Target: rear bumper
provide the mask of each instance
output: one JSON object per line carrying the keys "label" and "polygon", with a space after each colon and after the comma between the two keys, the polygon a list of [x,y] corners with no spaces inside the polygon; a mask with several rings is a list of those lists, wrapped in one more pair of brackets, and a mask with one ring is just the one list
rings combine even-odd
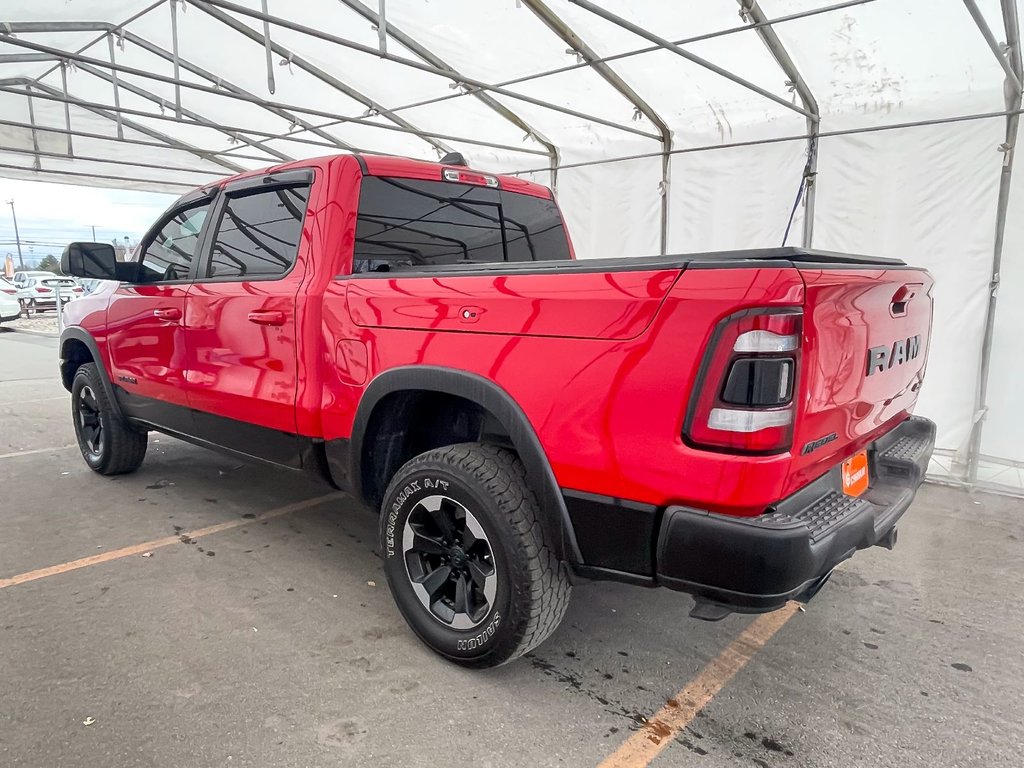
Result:
{"label": "rear bumper", "polygon": [[826,581],[834,567],[857,551],[877,544],[891,547],[895,540],[895,525],[912,502],[925,473],[935,442],[935,424],[927,419],[914,416],[868,446],[871,488],[858,499],[842,494],[839,467],[773,506],[766,514],[752,518],[737,518],[684,507],[668,507],[662,519],[656,547],[656,583],[695,595],[698,602],[694,616],[718,619],[729,611],[757,613],[774,610],[790,599],[808,598]]}

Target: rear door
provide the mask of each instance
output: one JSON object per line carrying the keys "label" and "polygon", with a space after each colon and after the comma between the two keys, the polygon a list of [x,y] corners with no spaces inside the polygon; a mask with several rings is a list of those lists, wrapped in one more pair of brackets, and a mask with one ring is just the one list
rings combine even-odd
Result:
{"label": "rear door", "polygon": [[295,407],[297,385],[295,300],[305,271],[297,265],[313,171],[299,170],[246,179],[226,186],[216,209],[209,247],[184,302],[188,374],[185,389],[194,412],[197,436],[243,453],[289,465],[298,465]]}
{"label": "rear door", "polygon": [[212,204],[211,198],[189,196],[163,217],[140,244],[141,258],[135,283],[122,283],[112,295],[107,312],[107,345],[110,352],[110,374],[124,410],[130,415],[166,429],[190,433],[192,422],[185,386],[186,359],[183,322],[186,296]]}

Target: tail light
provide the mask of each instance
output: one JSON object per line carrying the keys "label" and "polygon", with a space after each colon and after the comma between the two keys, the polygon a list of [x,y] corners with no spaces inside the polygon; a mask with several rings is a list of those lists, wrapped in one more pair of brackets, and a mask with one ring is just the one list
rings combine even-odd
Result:
{"label": "tail light", "polygon": [[50,293],[54,290],[53,289],[43,286],[37,286],[36,291],[40,293]]}
{"label": "tail light", "polygon": [[787,450],[792,444],[795,401],[800,361],[802,314],[801,310],[754,309],[735,314],[720,323],[714,334],[697,379],[684,427],[684,439],[695,446],[738,453],[775,453]]}

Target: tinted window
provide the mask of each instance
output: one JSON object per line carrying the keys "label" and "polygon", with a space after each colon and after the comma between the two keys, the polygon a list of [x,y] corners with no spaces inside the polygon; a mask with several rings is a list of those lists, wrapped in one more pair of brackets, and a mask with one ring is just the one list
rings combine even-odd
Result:
{"label": "tinted window", "polygon": [[362,182],[357,226],[353,271],[358,272],[429,268],[440,265],[466,263],[490,263],[569,259],[568,243],[559,211],[553,201],[491,188],[454,183],[373,177],[365,177]]}
{"label": "tinted window", "polygon": [[299,245],[309,189],[308,185],[296,187],[280,187],[228,198],[215,239],[206,277],[250,278],[284,275],[294,263]]}
{"label": "tinted window", "polygon": [[187,279],[192,262],[196,255],[200,234],[211,204],[208,200],[184,208],[172,214],[143,253],[137,279],[138,283],[147,283]]}

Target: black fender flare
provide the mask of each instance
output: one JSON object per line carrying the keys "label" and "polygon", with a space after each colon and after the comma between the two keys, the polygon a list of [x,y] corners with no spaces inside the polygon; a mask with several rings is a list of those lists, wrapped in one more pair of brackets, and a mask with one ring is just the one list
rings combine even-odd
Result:
{"label": "black fender flare", "polygon": [[59,343],[60,370],[62,382],[65,388],[70,392],[74,373],[67,372],[67,358],[65,354],[65,349],[69,341],[77,341],[83,343],[89,351],[98,370],[108,400],[119,418],[123,418],[119,401],[115,394],[114,387],[97,344],[91,334],[82,328],[75,326],[64,329],[60,336]]}
{"label": "black fender flare", "polygon": [[355,497],[364,499],[361,465],[365,433],[376,406],[388,395],[402,391],[429,391],[449,394],[469,400],[489,412],[502,424],[523,464],[550,522],[557,526],[560,536],[558,557],[571,563],[582,563],[580,551],[564,499],[541,443],[523,410],[510,394],[493,382],[477,374],[462,370],[436,366],[414,365],[388,369],[373,379],[367,387],[357,409],[350,440],[350,479]]}

